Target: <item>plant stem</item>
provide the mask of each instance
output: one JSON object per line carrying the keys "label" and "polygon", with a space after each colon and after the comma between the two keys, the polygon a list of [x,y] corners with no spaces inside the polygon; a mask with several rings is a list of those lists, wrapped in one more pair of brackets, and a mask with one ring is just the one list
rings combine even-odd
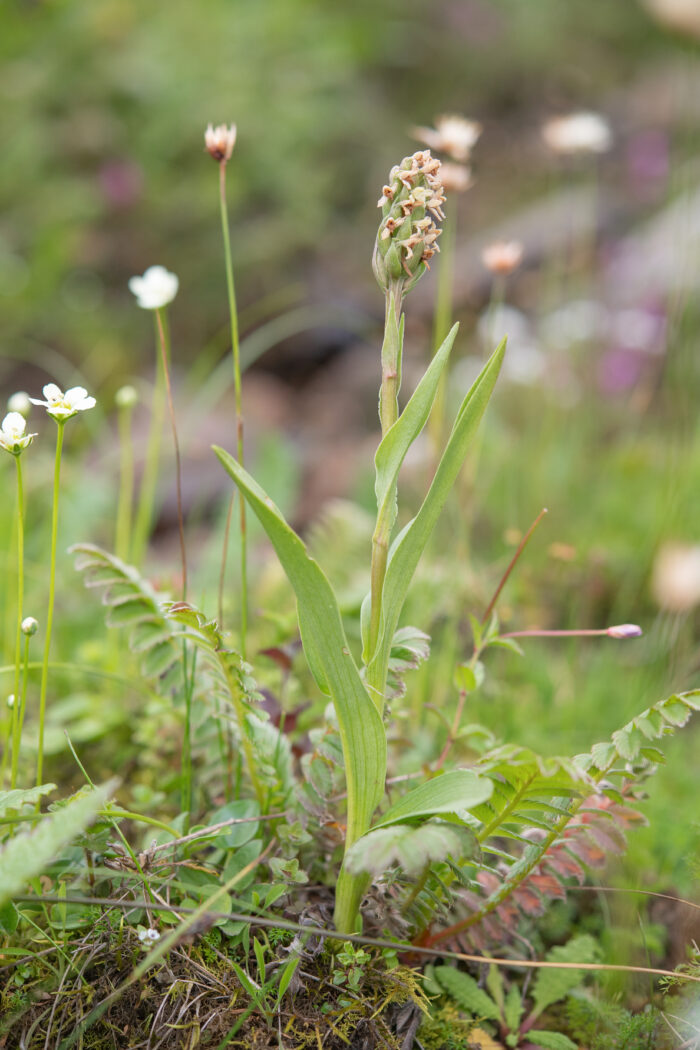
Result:
{"label": "plant stem", "polygon": [[117,556],[124,561],[128,561],[130,556],[134,468],[133,445],[131,431],[131,422],[132,412],[131,405],[122,405],[119,409],[118,421],[120,446],[120,483],[116,518],[115,549]]}
{"label": "plant stem", "polygon": [[36,784],[41,786],[43,774],[43,756],[46,700],[48,681],[49,659],[55,596],[55,583],[59,496],[60,492],[60,473],[65,421],[57,420],[57,438],[54,474],[50,556],[49,591],[40,689],[37,768]]}
{"label": "plant stem", "polygon": [[547,508],[543,508],[533,522],[526,533],[522,538],[487,607],[481,619],[481,623],[485,624],[490,616],[507,581],[515,566],[537,527],[543,518],[548,512]]}
{"label": "plant stem", "polygon": [[[242,411],[242,393],[238,318],[230,243],[230,235],[226,191],[226,161],[221,161],[219,167],[219,190],[221,222],[225,261],[227,290],[230,319],[235,399],[236,429],[236,457],[240,466],[244,466],[244,425]],[[240,639],[241,656],[246,659],[248,615],[247,542],[246,509],[245,500],[240,496],[239,500],[240,510],[240,554],[241,600]],[[234,494],[232,494],[229,504],[222,553],[219,587],[219,619],[221,628],[223,621],[223,595]]]}
{"label": "plant stem", "polygon": [[138,504],[134,526],[131,556],[134,564],[139,567],[142,563],[152,528],[157,487],[161,440],[165,414],[165,380],[160,355],[156,354],[156,370],[151,407],[151,420]]}
{"label": "plant stem", "polygon": [[178,525],[181,559],[182,585],[181,590],[183,602],[187,597],[187,563],[184,530],[184,524],[181,483],[181,463],[176,421],[170,377],[169,361],[170,353],[169,341],[161,307],[155,311],[156,323],[161,353],[161,357],[171,425],[175,457],[176,473],[176,489]]}
{"label": "plant stem", "polygon": [[[403,297],[403,281],[391,282],[386,295],[385,330],[381,356],[382,377],[379,401],[379,413],[383,439],[398,418],[398,395],[401,379],[402,342],[403,328],[401,321],[401,313]],[[374,652],[379,639],[382,605],[382,591],[386,571],[391,530],[393,523],[393,500],[389,500],[391,517],[384,513],[380,506],[372,542],[371,573],[371,604],[369,638],[369,654]],[[383,683],[368,682],[374,702],[380,712],[383,706]]]}
{"label": "plant stem", "polygon": [[[444,226],[440,247],[441,251],[437,275],[436,299],[433,326],[433,356],[438,350],[452,326],[453,314],[455,251],[457,236],[456,208],[453,216]],[[439,459],[445,425],[445,408],[448,373],[446,368],[440,377],[438,388],[428,424],[428,431],[435,460]]]}
{"label": "plant stem", "polygon": [[22,734],[26,708],[27,684],[28,680],[29,652],[30,636],[27,634],[24,641],[24,650],[21,691],[21,698],[19,702],[18,727],[17,738],[17,747],[15,748],[13,743],[13,776],[16,780],[16,772],[14,769],[15,762],[18,761]]}
{"label": "plant stem", "polygon": [[15,659],[13,721],[12,760],[11,775],[11,788],[15,788],[16,784],[20,743],[21,726],[20,717],[20,679],[21,647],[24,594],[24,498],[21,459],[21,455],[15,455],[17,483],[17,547],[18,569],[17,592],[17,617]]}

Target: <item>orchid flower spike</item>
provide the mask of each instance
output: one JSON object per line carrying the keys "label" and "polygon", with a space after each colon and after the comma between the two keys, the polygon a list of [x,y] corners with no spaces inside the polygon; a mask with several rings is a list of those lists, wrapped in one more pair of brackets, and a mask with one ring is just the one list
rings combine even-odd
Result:
{"label": "orchid flower spike", "polygon": [[25,434],[26,421],[23,415],[17,412],[10,412],[5,417],[0,428],[0,447],[11,454],[17,456],[31,443],[36,434]]}
{"label": "orchid flower spike", "polygon": [[156,310],[161,308],[173,301],[178,291],[179,283],[178,277],[159,264],[148,268],[142,276],[133,276],[128,283],[130,291],[135,295],[138,304],[142,309]]}
{"label": "orchid flower spike", "polygon": [[56,384],[51,383],[43,386],[43,393],[46,400],[30,398],[31,404],[46,406],[47,412],[57,423],[63,423],[74,416],[80,411],[84,411],[93,408],[96,403],[95,398],[88,395],[87,390],[82,387],[69,388],[64,394]]}

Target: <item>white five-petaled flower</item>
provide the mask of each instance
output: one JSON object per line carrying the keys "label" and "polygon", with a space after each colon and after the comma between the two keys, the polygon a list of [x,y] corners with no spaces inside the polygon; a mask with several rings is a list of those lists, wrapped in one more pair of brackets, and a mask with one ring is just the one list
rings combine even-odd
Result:
{"label": "white five-petaled flower", "polygon": [[133,276],[128,283],[129,289],[135,295],[138,305],[144,309],[156,310],[162,308],[173,300],[177,293],[179,285],[178,277],[159,264],[148,268],[142,276]]}
{"label": "white five-petaled flower", "polygon": [[88,395],[87,390],[82,387],[69,388],[65,393],[55,384],[51,383],[43,386],[43,393],[46,400],[30,398],[32,404],[45,406],[48,414],[58,422],[62,423],[71,418],[80,411],[88,410],[95,406],[96,402],[95,398]]}
{"label": "white five-petaled flower", "polygon": [[611,127],[604,117],[595,112],[581,111],[547,121],[542,128],[542,136],[547,146],[555,152],[564,155],[571,155],[581,153],[605,153],[612,147],[613,139]]}
{"label": "white five-petaled flower", "polygon": [[32,441],[36,434],[25,434],[26,420],[19,412],[10,412],[5,417],[0,428],[0,447],[15,456],[20,454]]}
{"label": "white five-petaled flower", "polygon": [[215,127],[210,123],[205,132],[205,148],[213,158],[219,162],[225,162],[229,160],[232,154],[236,139],[237,129],[235,123],[228,126],[223,124]]}
{"label": "white five-petaled flower", "polygon": [[454,160],[459,161],[467,160],[481,133],[482,129],[480,124],[462,117],[454,115],[445,115],[437,118],[435,122],[436,128],[418,127],[412,128],[412,136],[418,140],[424,142],[432,149],[445,153]]}

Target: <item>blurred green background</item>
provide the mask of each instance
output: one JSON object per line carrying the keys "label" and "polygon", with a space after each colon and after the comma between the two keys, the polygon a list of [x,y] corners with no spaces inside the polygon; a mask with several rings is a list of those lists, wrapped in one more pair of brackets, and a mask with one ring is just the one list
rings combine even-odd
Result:
{"label": "blurred green background", "polygon": [[[654,1],[654,11],[632,0],[352,0],[263,0],[36,2],[5,0],[0,17],[2,164],[0,168],[0,372],[4,391],[84,380],[108,416],[117,387],[152,371],[152,327],[127,290],[128,277],[158,262],[180,275],[180,292],[171,310],[176,374],[186,429],[197,432],[212,403],[195,401],[193,392],[227,354],[227,315],[217,199],[217,170],[202,148],[205,124],[236,121],[239,139],[228,171],[234,260],[245,335],[280,317],[281,328],[263,337],[257,391],[252,427],[259,465],[277,497],[307,526],[329,496],[356,495],[368,505],[382,305],[368,264],[378,219],[375,203],[390,167],[415,147],[408,130],[444,112],[461,112],[485,125],[474,158],[477,185],[460,199],[455,311],[464,323],[451,391],[457,396],[481,346],[477,324],[492,291],[477,248],[497,231],[525,240],[525,266],[507,286],[512,314],[495,314],[493,334],[512,335],[512,359],[461,497],[413,599],[411,617],[425,627],[426,609],[439,620],[450,583],[461,580],[450,601],[459,614],[483,608],[521,533],[545,504],[551,511],[504,598],[503,617],[509,628],[600,626],[632,619],[646,628],[641,642],[530,643],[525,661],[498,657],[495,682],[471,713],[506,737],[551,752],[586,748],[667,692],[699,684],[699,593],[680,607],[653,591],[653,564],[664,543],[700,543],[698,280],[700,71],[693,29],[700,21],[696,5]],[[650,787],[652,828],[636,835],[625,878],[648,877],[656,886],[692,886],[700,838],[698,728],[687,730],[669,750],[670,762]],[[67,504],[61,540],[111,543],[115,459],[113,426],[86,419],[66,468]],[[599,110],[611,120],[616,145],[599,164],[557,164],[542,144],[539,128],[545,118],[579,108]],[[29,485],[35,524],[29,545],[35,589],[41,589],[51,450],[48,440]],[[65,555],[57,647],[78,629],[89,658],[94,605],[82,597]],[[408,302],[410,359],[424,361],[430,341],[434,273]],[[416,680],[412,704],[452,702],[450,660],[469,654],[463,622],[444,661],[444,677]],[[214,466],[209,490],[192,494],[190,506],[213,501],[218,521],[228,495]],[[310,331],[284,339],[291,310],[306,317]],[[351,397],[364,384],[369,393],[359,413]],[[10,494],[14,480],[6,462],[0,484]],[[108,727],[128,734],[128,715]],[[418,462],[413,481],[418,491],[425,465]],[[217,560],[203,558],[202,581]],[[10,551],[10,521],[1,530]]]}

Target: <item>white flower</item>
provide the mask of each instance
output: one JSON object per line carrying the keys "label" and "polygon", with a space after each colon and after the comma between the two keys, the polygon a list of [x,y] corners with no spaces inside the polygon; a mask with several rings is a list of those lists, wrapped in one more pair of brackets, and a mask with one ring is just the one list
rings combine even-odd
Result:
{"label": "white flower", "polygon": [[78,411],[88,410],[95,406],[96,402],[95,398],[87,395],[87,390],[82,387],[69,388],[64,394],[56,384],[51,383],[43,386],[43,393],[46,400],[30,398],[32,404],[45,406],[48,414],[58,422],[64,422],[76,415]]}
{"label": "white flower", "polygon": [[140,307],[144,309],[156,310],[162,308],[173,300],[177,293],[179,285],[178,277],[159,264],[148,268],[142,276],[133,276],[128,283],[129,289],[135,296]]}
{"label": "white flower", "polygon": [[142,943],[148,941],[155,942],[161,937],[157,930],[151,928],[145,929],[143,928],[138,930],[137,936]]}
{"label": "white flower", "polygon": [[580,153],[605,153],[611,148],[613,141],[612,131],[606,118],[594,112],[582,111],[547,121],[542,128],[542,136],[548,147],[557,153],[568,155]]}
{"label": "white flower", "polygon": [[118,389],[115,395],[115,402],[118,407],[123,408],[130,408],[137,404],[138,400],[138,394],[135,388],[131,385],[125,385]]}
{"label": "white flower", "polygon": [[7,697],[6,701],[8,708],[12,709],[14,707],[15,701],[15,695],[10,693]]}
{"label": "white flower", "polygon": [[25,434],[26,422],[24,416],[17,412],[10,412],[5,417],[0,428],[0,447],[14,455],[19,455],[32,441],[36,434]]}
{"label": "white flower", "polygon": [[222,124],[214,128],[210,122],[205,132],[205,147],[214,160],[220,161],[229,161],[235,144],[237,131],[235,123],[228,127]]}
{"label": "white flower", "polygon": [[412,137],[424,142],[432,149],[446,153],[454,160],[461,161],[467,160],[482,131],[482,127],[479,123],[454,115],[445,115],[437,118],[435,122],[436,128],[418,127],[412,128]]}
{"label": "white flower", "polygon": [[34,617],[28,616],[21,621],[21,632],[27,636],[35,634],[38,629],[38,622]]}
{"label": "white flower", "polygon": [[8,411],[19,413],[25,417],[29,414],[31,406],[29,397],[27,393],[23,391],[18,391],[12,395],[8,400]]}

